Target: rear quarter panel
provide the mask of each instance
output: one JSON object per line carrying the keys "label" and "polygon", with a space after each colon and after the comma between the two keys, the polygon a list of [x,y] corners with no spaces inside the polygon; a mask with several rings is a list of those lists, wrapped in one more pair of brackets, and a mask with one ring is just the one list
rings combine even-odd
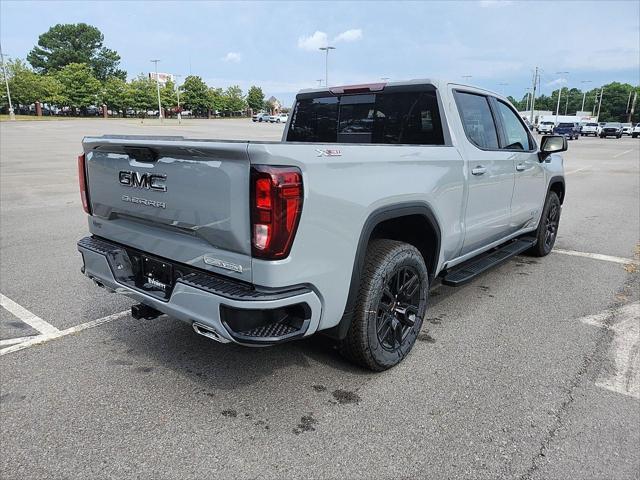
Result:
{"label": "rear quarter panel", "polygon": [[[442,240],[441,259],[454,257],[461,243],[464,184],[464,164],[457,150],[450,146],[404,146],[340,144],[276,143],[249,144],[249,157],[251,164],[294,165],[302,170],[304,185],[304,205],[299,225],[289,258],[276,262],[252,259],[253,279],[255,283],[274,287],[305,283],[313,285],[323,299],[324,309],[320,325],[321,330],[337,324],[345,309],[360,234],[369,215],[381,207],[409,202],[420,202],[430,206],[441,228]],[[323,149],[340,150],[340,156],[322,156]]]}

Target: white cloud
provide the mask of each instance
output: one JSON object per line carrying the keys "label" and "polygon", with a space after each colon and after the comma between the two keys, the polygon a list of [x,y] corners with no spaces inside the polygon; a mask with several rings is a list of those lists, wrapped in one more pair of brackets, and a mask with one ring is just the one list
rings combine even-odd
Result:
{"label": "white cloud", "polygon": [[322,47],[326,47],[328,44],[328,38],[326,32],[316,31],[313,35],[305,37],[299,37],[298,42],[298,47],[304,50],[312,51]]}
{"label": "white cloud", "polygon": [[236,52],[228,52],[222,59],[223,61],[228,62],[238,63],[242,60],[242,56],[240,53]]}
{"label": "white cloud", "polygon": [[501,6],[505,6],[509,5],[513,3],[511,0],[480,0],[479,5],[484,8],[489,8]]}
{"label": "white cloud", "polygon": [[362,39],[363,34],[361,29],[351,29],[341,33],[335,37],[333,41],[336,43],[341,41],[346,42],[351,42],[356,41]]}
{"label": "white cloud", "polygon": [[567,79],[563,78],[559,78],[552,81],[545,83],[545,86],[553,87],[562,85],[563,86],[567,84]]}

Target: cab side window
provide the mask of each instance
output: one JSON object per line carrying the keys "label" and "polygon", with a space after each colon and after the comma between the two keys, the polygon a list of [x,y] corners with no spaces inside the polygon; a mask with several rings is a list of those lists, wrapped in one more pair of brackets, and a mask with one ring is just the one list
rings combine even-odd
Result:
{"label": "cab side window", "polygon": [[480,148],[490,150],[496,150],[499,148],[496,128],[487,97],[480,95],[458,91],[455,94],[455,100],[459,110],[465,132],[468,139],[473,143]]}
{"label": "cab side window", "polygon": [[523,150],[530,150],[532,148],[529,135],[526,129],[514,111],[506,104],[499,100],[497,102],[498,110],[504,129],[506,137],[505,142],[504,149]]}

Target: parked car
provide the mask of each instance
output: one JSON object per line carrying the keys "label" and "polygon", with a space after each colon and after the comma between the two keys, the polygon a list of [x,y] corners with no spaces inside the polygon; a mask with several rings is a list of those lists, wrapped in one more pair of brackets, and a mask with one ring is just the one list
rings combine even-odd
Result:
{"label": "parked car", "polygon": [[632,135],[633,125],[632,123],[622,123],[623,133],[623,135]]}
{"label": "parked car", "polygon": [[622,137],[623,128],[621,123],[617,122],[607,122],[601,129],[600,138],[605,138],[610,136],[614,136],[618,139]]}
{"label": "parked car", "polygon": [[640,137],[640,123],[637,123],[634,127],[632,131],[632,138],[637,138],[639,135]]}
{"label": "parked car", "polygon": [[569,139],[569,140],[574,139],[579,139],[580,133],[580,128],[578,123],[570,122],[561,122],[556,126],[554,127],[553,132],[554,135],[562,135]]}
{"label": "parked car", "polygon": [[132,314],[137,320],[167,314],[190,325],[196,333],[218,342],[254,346],[272,345],[307,337],[321,331],[336,342],[342,355],[366,368],[379,372],[394,366],[410,353],[428,313],[429,288],[439,279],[449,286],[460,286],[507,259],[524,252],[541,257],[550,254],[557,236],[565,189],[562,153],[568,147],[565,136],[544,136],[539,145],[507,98],[478,88],[445,82],[426,81],[300,91],[281,142],[194,140],[178,137],[87,136],[83,141],[83,152],[78,158],[79,185],[91,235],[78,242],[84,273],[99,286],[135,298]]}
{"label": "parked car", "polygon": [[600,135],[602,131],[602,129],[606,123],[607,122],[598,122],[598,135]]}
{"label": "parked car", "polygon": [[269,121],[272,123],[286,123],[288,120],[288,114],[282,113],[281,114],[273,115],[269,117]]}
{"label": "parked car", "polygon": [[587,136],[592,135],[596,137],[598,136],[598,123],[593,122],[589,122],[585,124],[581,127],[581,132],[580,132],[582,136]]}
{"label": "parked car", "polygon": [[268,122],[270,117],[271,116],[267,113],[263,112],[256,114],[252,116],[252,121],[255,122]]}
{"label": "parked car", "polygon": [[556,124],[552,121],[543,121],[538,124],[537,130],[539,134],[549,134],[553,133],[553,129],[555,125]]}

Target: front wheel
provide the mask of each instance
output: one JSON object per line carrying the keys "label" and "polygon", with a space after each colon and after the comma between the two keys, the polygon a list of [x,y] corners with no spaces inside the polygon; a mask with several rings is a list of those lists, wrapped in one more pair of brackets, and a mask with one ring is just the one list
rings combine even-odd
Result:
{"label": "front wheel", "polygon": [[546,199],[540,222],[536,231],[536,245],[530,251],[531,254],[538,257],[542,257],[548,255],[551,251],[555,243],[559,226],[561,207],[560,200],[556,192],[550,191]]}
{"label": "front wheel", "polygon": [[341,341],[339,348],[342,354],[355,363],[374,371],[382,371],[390,368],[401,362],[408,354],[414,345],[425,315],[428,292],[428,272],[423,258],[419,251],[411,245],[398,241],[383,239],[372,240],[367,250],[363,272],[352,322],[345,338]]}

